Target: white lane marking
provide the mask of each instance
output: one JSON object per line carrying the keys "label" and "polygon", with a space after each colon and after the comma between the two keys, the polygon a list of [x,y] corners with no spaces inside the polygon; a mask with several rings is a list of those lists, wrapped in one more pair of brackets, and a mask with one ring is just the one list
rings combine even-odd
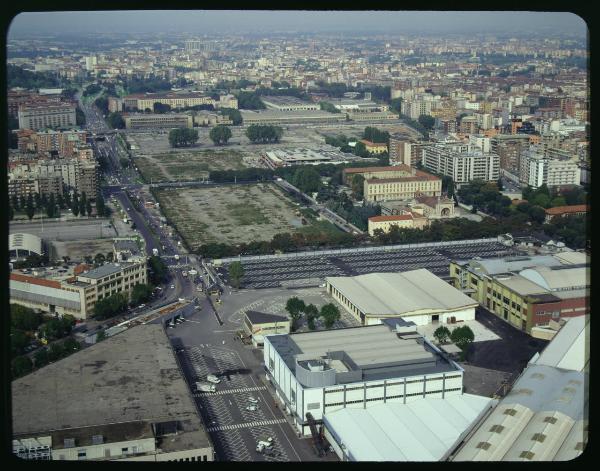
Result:
{"label": "white lane marking", "polygon": [[244,423],[233,424],[211,427],[205,429],[209,432],[221,431],[226,430],[233,430],[243,428],[248,428],[260,426],[280,424],[286,422],[286,419],[272,419],[274,420],[259,421]]}
{"label": "white lane marking", "polygon": [[266,386],[259,386],[255,387],[247,387],[243,388],[227,389],[221,390],[211,393],[195,393],[193,397],[214,396],[228,394],[233,394],[238,393],[258,391],[262,390],[266,390]]}

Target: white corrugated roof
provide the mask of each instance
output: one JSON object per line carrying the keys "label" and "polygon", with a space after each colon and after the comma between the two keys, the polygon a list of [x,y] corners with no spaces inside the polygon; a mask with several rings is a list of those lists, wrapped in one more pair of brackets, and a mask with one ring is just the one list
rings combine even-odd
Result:
{"label": "white corrugated roof", "polygon": [[452,310],[478,305],[475,301],[450,285],[426,269],[419,269],[400,273],[373,273],[352,277],[327,277],[326,280],[364,313],[371,314],[394,315],[399,316],[426,310]]}
{"label": "white corrugated roof", "polygon": [[444,398],[423,398],[406,404],[398,403],[382,404],[364,409],[348,408],[325,414],[324,421],[337,439],[344,445],[350,458],[355,461],[439,461],[450,451],[488,407],[493,406],[490,398],[466,394]]}
{"label": "white corrugated roof", "polygon": [[588,361],[589,343],[589,324],[587,316],[577,316],[579,317],[568,318],[566,323],[560,330],[556,336],[548,346],[543,351],[535,364],[548,366],[577,371],[582,371],[589,360]]}
{"label": "white corrugated roof", "polygon": [[555,290],[566,289],[573,287],[581,287],[589,285],[589,277],[587,267],[582,267],[566,268],[558,270],[554,270],[549,267],[537,267],[520,271],[520,275],[551,291]]}

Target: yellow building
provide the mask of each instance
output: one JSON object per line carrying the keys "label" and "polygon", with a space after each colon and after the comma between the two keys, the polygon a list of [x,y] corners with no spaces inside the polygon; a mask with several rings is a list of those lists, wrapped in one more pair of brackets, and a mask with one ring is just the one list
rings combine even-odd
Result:
{"label": "yellow building", "polygon": [[350,184],[354,175],[361,175],[366,179],[379,178],[381,179],[406,177],[414,175],[415,169],[414,169],[407,165],[397,165],[395,166],[369,167],[347,168],[343,170],[344,180],[346,184]]}
{"label": "yellow building", "polygon": [[247,335],[252,336],[252,342],[255,347],[263,346],[264,342],[264,335],[289,334],[290,332],[290,320],[286,317],[265,313],[254,311],[247,311],[244,320],[244,331]]}
{"label": "yellow building", "polygon": [[374,236],[377,229],[381,230],[385,233],[390,231],[391,227],[396,226],[402,229],[422,229],[428,225],[428,221],[426,217],[414,212],[405,212],[404,214],[372,217],[368,219],[368,232],[370,236]]}
{"label": "yellow building", "polygon": [[442,183],[440,178],[424,173],[426,172],[417,171],[420,175],[408,177],[387,179],[375,179],[365,180],[364,185],[364,197],[366,201],[384,201],[410,199],[414,198],[419,194],[427,196],[441,196],[441,191]]}
{"label": "yellow building", "polygon": [[364,144],[367,151],[372,154],[380,154],[388,151],[388,148],[386,144],[380,143],[375,143],[365,139],[359,141]]}

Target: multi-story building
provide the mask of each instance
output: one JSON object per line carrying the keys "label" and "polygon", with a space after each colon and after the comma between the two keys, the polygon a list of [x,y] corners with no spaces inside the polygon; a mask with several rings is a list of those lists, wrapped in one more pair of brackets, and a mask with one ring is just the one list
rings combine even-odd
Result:
{"label": "multi-story building", "polygon": [[125,96],[122,100],[125,107],[131,110],[137,110],[142,111],[154,109],[154,104],[159,103],[164,105],[168,105],[173,109],[177,109],[202,105],[215,105],[215,100],[209,96],[191,93],[169,93],[157,94],[137,94]]}
{"label": "multi-story building", "polygon": [[124,116],[125,125],[127,129],[154,128],[174,128],[181,127],[192,128],[194,119],[192,115],[184,114],[178,114],[166,113],[164,114],[129,114]]}
{"label": "multi-story building", "polygon": [[549,208],[545,210],[546,214],[545,222],[548,223],[553,219],[557,217],[562,217],[574,215],[583,215],[587,214],[590,209],[588,205],[583,204],[581,205],[557,206],[558,207]]}
{"label": "multi-story building", "polygon": [[390,136],[390,141],[389,160],[392,165],[402,164],[407,165],[412,167],[416,167],[418,163],[422,163],[422,156],[424,147],[434,144],[430,142],[415,141],[409,138],[398,136]]}
{"label": "multi-story building", "polygon": [[76,156],[79,149],[86,145],[87,132],[82,130],[56,131],[48,129],[47,130],[35,132],[30,130],[22,130],[17,132],[18,142],[18,147],[21,152],[37,152],[41,153],[48,152],[58,152],[59,157],[71,157]]}
{"label": "multi-story building", "polygon": [[535,150],[529,150],[524,152],[521,158],[521,164],[519,177],[522,184],[537,188],[544,184],[550,187],[556,187],[576,185],[580,185],[580,169],[576,160],[556,159],[552,159],[536,152]]}
{"label": "multi-story building", "polygon": [[28,129],[39,130],[45,128],[64,128],[76,126],[76,105],[73,103],[46,103],[44,104],[23,104],[19,105],[18,115],[19,125],[19,129]]}
{"label": "multi-story building", "polygon": [[442,144],[425,147],[423,153],[423,166],[427,169],[439,174],[450,176],[457,185],[467,183],[473,180],[496,181],[499,177],[499,159],[498,154],[478,152],[466,152],[453,146]]}
{"label": "multi-story building", "polygon": [[564,317],[569,317],[589,314],[589,289],[590,285],[588,265],[588,260],[585,254],[577,252],[567,252],[566,256],[561,254],[526,257],[513,257],[491,260],[452,261],[450,265],[450,274],[455,287],[464,291],[488,310],[517,328],[530,334],[532,327],[548,325],[549,321]]}
{"label": "multi-story building", "polygon": [[500,160],[500,169],[513,175],[518,177],[519,173],[521,152],[527,149],[529,145],[529,139],[527,135],[522,135],[516,134],[514,135],[498,134],[491,138],[491,152],[497,154]]}
{"label": "multi-story building", "polygon": [[135,285],[147,283],[146,258],[140,258],[130,262],[108,263],[65,280],[58,280],[32,276],[14,272],[10,274],[10,298],[11,302],[44,312],[60,315],[69,314],[79,319],[87,319],[92,315],[96,302],[113,294],[125,292],[130,295]]}
{"label": "multi-story building", "polygon": [[277,397],[301,435],[309,435],[312,424],[321,424],[324,415],[347,408],[367,408],[388,402],[404,403],[427,397],[446,397],[462,394],[463,382],[463,370],[434,346],[424,337],[417,335],[401,336],[402,328],[385,319],[384,324],[332,330],[281,335],[269,335],[264,337],[264,363],[268,380],[274,385]]}

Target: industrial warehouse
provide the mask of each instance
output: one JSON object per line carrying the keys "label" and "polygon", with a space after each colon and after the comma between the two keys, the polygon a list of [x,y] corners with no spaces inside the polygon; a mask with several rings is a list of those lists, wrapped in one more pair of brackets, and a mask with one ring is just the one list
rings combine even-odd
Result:
{"label": "industrial warehouse", "polygon": [[213,446],[201,423],[189,389],[181,374],[171,346],[162,325],[140,325],[12,382],[13,428],[13,452],[19,457],[31,459],[62,460],[204,461],[213,461]]}
{"label": "industrial warehouse", "polygon": [[326,277],[327,292],[351,314],[364,325],[379,324],[382,319],[400,317],[417,325],[423,325],[436,322],[445,323],[475,320],[475,308],[479,304],[426,269],[420,269],[399,273],[373,273],[351,277]]}
{"label": "industrial warehouse", "polygon": [[369,326],[283,335],[271,335],[264,337],[264,360],[269,379],[275,387],[276,393],[302,435],[310,434],[311,421],[321,422],[324,414],[347,408],[366,408],[389,402],[404,403],[427,397],[442,398],[463,394],[463,370],[410,326],[400,320],[388,320],[382,325]]}

